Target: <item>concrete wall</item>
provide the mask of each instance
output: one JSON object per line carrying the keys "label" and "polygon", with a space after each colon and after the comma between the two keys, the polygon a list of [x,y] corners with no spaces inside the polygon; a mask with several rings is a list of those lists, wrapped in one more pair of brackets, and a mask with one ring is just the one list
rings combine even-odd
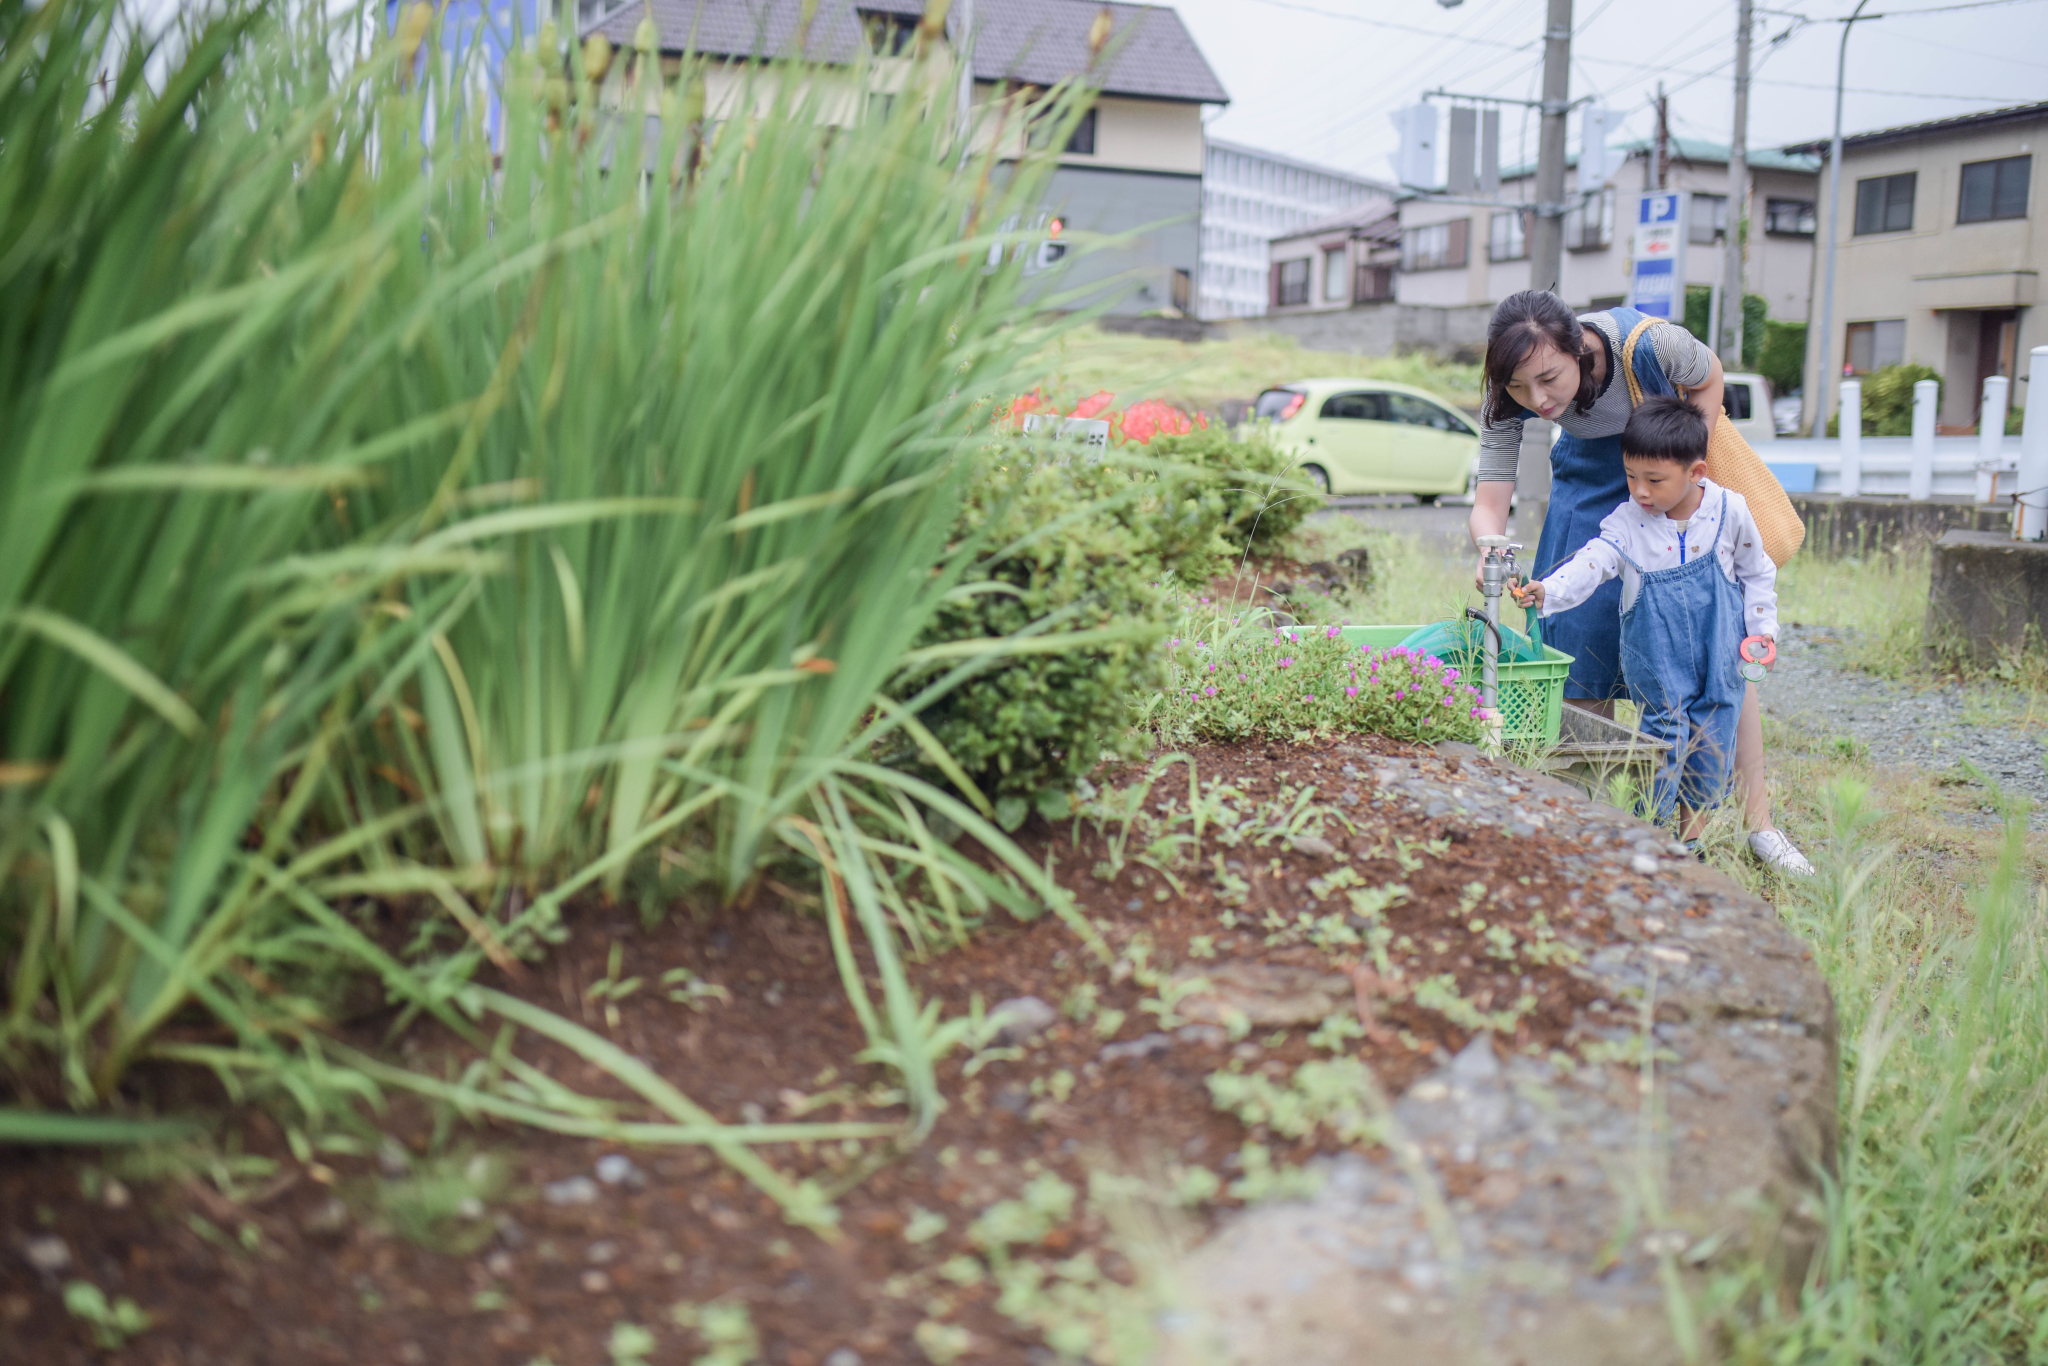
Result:
{"label": "concrete wall", "polygon": [[[1840,224],[1831,226],[1821,203],[1821,242],[1832,227],[1837,245],[1836,305],[1829,339],[1831,368],[1837,379],[1846,353],[1846,327],[1859,321],[1905,320],[1904,360],[1931,366],[1944,375],[1944,422],[1968,423],[1977,395],[1963,391],[1976,388],[1974,367],[1951,383],[1948,374],[1963,354],[1962,334],[1951,327],[1951,311],[2018,308],[2017,357],[2048,340],[2037,305],[2039,275],[2048,265],[2048,233],[2042,226],[2043,152],[2048,152],[2048,114],[2035,119],[1943,132],[1866,147],[1844,148]],[[2033,155],[2028,218],[1958,224],[1961,169],[1965,163],[2016,155]],[[1917,173],[1912,228],[1901,232],[1853,235],[1857,181],[1908,171]],[[1830,415],[1838,407],[1838,385],[1813,382],[1819,361],[1817,339],[1810,337],[1806,388],[1808,421],[1821,397]]]}
{"label": "concrete wall", "polygon": [[1937,649],[1963,649],[1983,663],[1997,663],[2001,656],[2048,644],[2048,543],[2014,541],[1994,533],[1953,530],[1943,536],[1934,548],[1926,637]]}
{"label": "concrete wall", "polygon": [[1954,529],[2010,535],[2010,508],[1979,507],[1967,502],[1910,501],[1897,498],[1843,498],[1833,495],[1790,494],[1791,501],[1808,529],[1800,554],[1826,559],[1891,554],[1922,549]]}
{"label": "concrete wall", "polygon": [[1389,303],[1379,303],[1327,311],[1284,314],[1230,324],[1230,329],[1256,329],[1293,337],[1305,348],[1365,355],[1384,355],[1406,350],[1426,350],[1446,357],[1473,360],[1482,352],[1492,304],[1439,308]]}

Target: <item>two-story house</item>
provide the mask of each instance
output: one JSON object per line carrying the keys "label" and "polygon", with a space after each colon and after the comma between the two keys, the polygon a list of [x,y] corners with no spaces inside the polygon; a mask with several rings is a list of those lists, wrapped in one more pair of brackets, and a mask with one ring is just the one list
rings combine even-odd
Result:
{"label": "two-story house", "polygon": [[[1626,299],[1631,262],[1630,218],[1638,193],[1658,188],[1690,191],[1693,200],[1686,283],[1713,286],[1724,261],[1712,244],[1724,241],[1730,218],[1728,148],[1696,139],[1667,138],[1660,175],[1658,146],[1646,140],[1617,147],[1621,159],[1593,194],[1581,196],[1577,157],[1568,161],[1566,192],[1574,207],[1565,219],[1565,254],[1557,292],[1576,306],[1600,309]],[[1410,199],[1400,204],[1401,262],[1395,297],[1402,303],[1441,307],[1490,306],[1511,293],[1529,287],[1528,237],[1535,195],[1533,166],[1504,170],[1498,208]],[[1817,160],[1810,154],[1764,150],[1749,155],[1748,215],[1751,231],[1745,256],[1744,292],[1764,296],[1772,317],[1803,319],[1807,311],[1815,218]]]}
{"label": "two-story house", "polygon": [[[1268,284],[1272,324],[1315,345],[1370,351],[1388,343],[1467,351],[1481,343],[1495,304],[1531,284],[1528,239],[1533,217],[1534,167],[1506,169],[1495,203],[1454,202],[1408,193],[1274,238]],[[1578,158],[1568,160],[1562,277],[1553,287],[1576,308],[1610,307],[1626,299],[1631,266],[1628,221],[1639,192],[1659,186],[1693,193],[1687,284],[1712,286],[1719,278],[1730,211],[1727,148],[1688,138],[1670,138],[1660,150],[1650,141],[1620,145],[1595,193],[1580,196]],[[1763,150],[1749,157],[1748,212],[1751,229],[1745,254],[1745,292],[1764,296],[1771,317],[1803,320],[1807,312],[1814,236],[1817,160],[1807,153]]]}
{"label": "two-story house", "polygon": [[[2018,358],[2048,339],[2036,305],[2040,275],[2048,265],[2048,224],[2039,212],[2033,163],[2037,144],[2048,150],[2048,101],[1849,136],[1842,143],[1840,223],[1820,223],[1837,244],[1836,289],[1826,383],[1818,383],[1819,338],[1809,331],[1805,420],[1832,415],[1839,403],[1839,378],[1903,362],[1927,364],[1942,375],[1939,424],[1953,432],[1974,430],[1983,380],[1996,373],[2014,379]],[[1797,154],[1827,155],[1827,142],[1787,149]]]}
{"label": "two-story house", "polygon": [[[1228,103],[1227,94],[1174,9],[1161,6],[1081,0],[976,0],[965,43],[971,55],[973,101],[979,106],[1029,95],[1090,71],[1090,29],[1105,11],[1113,23],[1095,79],[1100,95],[1061,152],[1038,217],[1070,232],[1132,235],[1127,244],[1070,258],[1061,288],[1101,284],[1114,313],[1193,312],[1200,259],[1204,158],[1203,109]],[[797,57],[839,67],[867,61],[877,90],[887,91],[910,60],[924,0],[817,0],[800,55],[795,49],[804,0],[628,0],[586,16],[583,31],[628,44],[645,14],[652,13],[665,66],[674,69],[686,51],[725,61],[706,95],[713,118],[732,106],[748,73],[738,64],[755,57]],[[961,45],[962,5],[948,11],[943,60],[950,67]],[[983,128],[1006,126],[1018,137],[1018,121],[988,118]]]}

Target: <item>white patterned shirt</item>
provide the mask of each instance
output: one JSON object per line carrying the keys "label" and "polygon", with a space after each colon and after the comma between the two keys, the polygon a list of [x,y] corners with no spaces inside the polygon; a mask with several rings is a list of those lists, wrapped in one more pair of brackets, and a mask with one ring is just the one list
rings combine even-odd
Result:
{"label": "white patterned shirt", "polygon": [[[1623,612],[1633,604],[1641,582],[1630,560],[1644,572],[1673,568],[1698,557],[1710,545],[1743,594],[1744,635],[1776,636],[1778,630],[1775,570],[1744,497],[1702,479],[1703,497],[1692,517],[1680,522],[1625,501],[1601,522],[1600,533],[1542,581],[1545,593],[1541,616],[1548,617],[1581,604],[1604,582],[1619,575],[1623,580]],[[1717,524],[1726,493],[1726,525]]]}

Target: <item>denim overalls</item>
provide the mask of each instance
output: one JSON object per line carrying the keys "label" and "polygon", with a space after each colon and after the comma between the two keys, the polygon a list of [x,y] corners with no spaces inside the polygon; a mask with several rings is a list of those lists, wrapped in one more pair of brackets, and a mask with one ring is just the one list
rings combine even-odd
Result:
{"label": "denim overalls", "polygon": [[[1552,487],[1549,507],[1537,548],[1534,577],[1545,578],[1586,543],[1599,537],[1601,521],[1629,498],[1619,434],[1588,439],[1564,431],[1551,449]],[[1584,604],[1544,620],[1544,642],[1574,657],[1564,692],[1567,697],[1602,700],[1623,695],[1619,645],[1620,583],[1604,583]],[[1645,395],[1670,395],[1677,391],[1664,375],[1653,345],[1637,345],[1633,367]],[[1647,316],[1625,306],[1608,309],[1623,339]],[[1608,384],[1626,384],[1625,377],[1611,370],[1621,364],[1621,349],[1615,348]],[[1536,415],[1522,408],[1525,420]]]}
{"label": "denim overalls", "polygon": [[1640,578],[1636,600],[1619,618],[1619,653],[1630,696],[1641,710],[1640,731],[1673,746],[1652,784],[1653,820],[1666,821],[1675,802],[1698,811],[1715,805],[1727,789],[1734,759],[1738,719],[1746,692],[1737,659],[1744,632],[1743,597],[1733,577],[1721,566],[1716,545],[1726,530],[1727,492],[1722,490],[1714,540],[1687,559],[1684,535],[1680,537],[1681,563],[1673,568],[1645,572],[1617,546],[1616,550]]}

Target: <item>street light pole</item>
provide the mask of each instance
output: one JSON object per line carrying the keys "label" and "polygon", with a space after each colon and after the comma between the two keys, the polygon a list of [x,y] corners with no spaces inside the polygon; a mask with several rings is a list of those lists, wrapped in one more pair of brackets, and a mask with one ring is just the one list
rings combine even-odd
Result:
{"label": "street light pole", "polygon": [[1816,440],[1825,440],[1829,387],[1835,378],[1831,366],[1831,333],[1833,318],[1840,195],[1843,108],[1847,43],[1854,24],[1870,0],[1860,0],[1844,23],[1839,48],[1833,131],[1829,156],[1829,201],[1826,230],[1824,278],[1815,381],[1817,390],[1812,436]]}
{"label": "street light pole", "polygon": [[1548,0],[1536,192],[1538,201],[1528,243],[1531,262],[1531,287],[1540,290],[1561,289],[1562,245],[1562,222],[1565,211],[1565,185],[1570,50],[1573,0]]}

